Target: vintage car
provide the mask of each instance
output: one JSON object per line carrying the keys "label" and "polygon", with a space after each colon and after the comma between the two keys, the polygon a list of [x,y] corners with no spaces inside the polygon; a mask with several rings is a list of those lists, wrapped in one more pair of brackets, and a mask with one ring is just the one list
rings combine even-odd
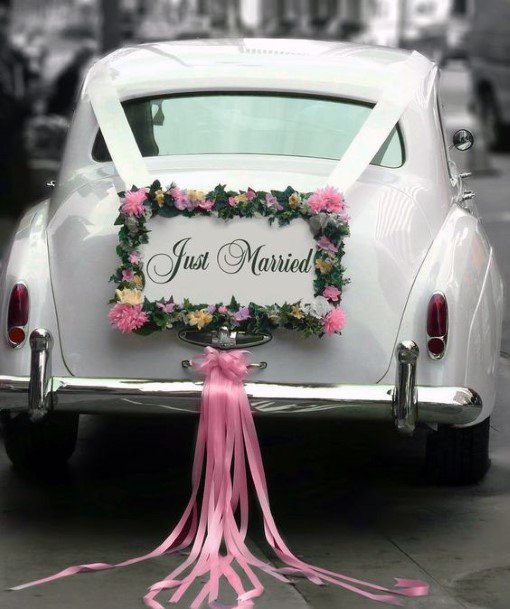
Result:
{"label": "vintage car", "polygon": [[[448,156],[450,147],[467,148],[472,144],[469,132],[458,132],[452,143],[445,141],[437,92],[437,67],[424,58],[403,50],[327,42],[247,39],[148,44],[120,50],[96,62],[84,84],[67,139],[60,175],[50,197],[23,216],[4,262],[1,281],[0,405],[6,451],[14,464],[24,468],[52,468],[69,460],[76,444],[79,414],[109,413],[173,414],[198,411],[202,381],[188,364],[204,346],[250,349],[254,368],[246,386],[256,416],[309,416],[386,421],[408,434],[418,425],[428,429],[427,462],[431,475],[446,483],[478,482],[488,470],[489,419],[495,403],[503,302],[502,282],[495,257],[462,174]],[[347,204],[348,217],[316,205],[315,224],[324,231],[315,251],[312,232],[304,221],[287,222],[298,213],[312,224],[312,198],[328,197]],[[139,324],[122,325],[110,307],[122,304],[137,312]],[[323,320],[341,300],[346,322],[330,329]],[[343,243],[335,245],[327,238],[330,219],[340,221]],[[336,265],[339,289],[325,284],[323,275]],[[333,257],[346,247],[341,266]],[[269,208],[278,222],[266,222]],[[263,246],[268,256],[256,260]]]}

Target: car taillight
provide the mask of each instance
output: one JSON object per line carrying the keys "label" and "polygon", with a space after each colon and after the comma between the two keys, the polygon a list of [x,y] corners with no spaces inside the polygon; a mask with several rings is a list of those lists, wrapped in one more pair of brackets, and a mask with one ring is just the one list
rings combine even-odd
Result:
{"label": "car taillight", "polygon": [[427,344],[429,356],[434,359],[439,359],[443,357],[446,349],[448,334],[448,308],[446,298],[443,293],[438,292],[433,294],[429,302],[427,316],[427,333],[428,339]]}
{"label": "car taillight", "polygon": [[21,346],[26,341],[26,328],[28,324],[29,312],[29,295],[27,287],[24,284],[18,283],[14,287],[11,293],[8,312],[8,325],[7,330],[9,342],[13,348]]}

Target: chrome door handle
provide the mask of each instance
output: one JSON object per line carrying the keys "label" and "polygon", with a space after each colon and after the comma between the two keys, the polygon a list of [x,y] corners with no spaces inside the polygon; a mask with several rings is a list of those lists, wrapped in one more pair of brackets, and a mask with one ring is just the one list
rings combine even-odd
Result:
{"label": "chrome door handle", "polygon": [[472,172],[466,172],[464,173],[460,173],[458,177],[462,179],[466,179],[472,176]]}
{"label": "chrome door handle", "polygon": [[464,191],[461,196],[461,200],[462,202],[474,199],[476,196],[476,194],[472,191]]}

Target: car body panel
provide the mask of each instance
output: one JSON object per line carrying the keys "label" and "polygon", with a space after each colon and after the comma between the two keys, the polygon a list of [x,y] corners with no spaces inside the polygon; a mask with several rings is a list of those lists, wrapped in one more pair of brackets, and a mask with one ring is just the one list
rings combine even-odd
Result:
{"label": "car body panel", "polygon": [[[483,402],[483,410],[479,420],[487,417],[494,407],[496,383],[498,370],[503,310],[503,285],[494,254],[483,228],[476,216],[454,205],[435,239],[415,281],[402,321],[397,340],[411,335],[422,349],[419,361],[418,382],[422,385],[454,385],[475,387]],[[426,355],[427,336],[425,322],[429,297],[435,291],[443,292],[449,304],[449,328],[447,349],[442,360],[434,360]],[[395,367],[393,363],[382,382],[387,382],[395,373]]]}
{"label": "car body panel", "polygon": [[[432,234],[422,205],[391,183],[382,187],[376,175],[382,171],[374,167],[371,178],[359,183],[352,191],[349,201],[351,235],[344,260],[351,283],[344,292],[343,304],[349,321],[342,336],[320,339],[297,337],[286,331],[276,331],[272,343],[256,348],[256,356],[269,364],[264,376],[267,381],[295,382],[299,381],[373,383],[382,377],[391,358],[400,319],[413,279],[432,240]],[[67,364],[74,375],[115,377],[121,375],[176,379],[183,378],[181,360],[189,358],[191,347],[180,342],[172,331],[149,337],[121,336],[110,326],[107,318],[108,304],[114,287],[106,281],[116,267],[115,249],[118,229],[114,224],[117,213],[118,200],[109,181],[101,180],[76,191],[54,214],[48,230],[52,279],[61,330],[61,343]],[[300,174],[293,159],[267,159],[265,171],[249,169],[251,160],[247,157],[244,170],[218,169],[211,173],[198,170],[156,174],[161,179],[208,190],[216,182],[235,187],[240,180],[258,190],[270,183],[275,188],[285,188],[289,183],[302,192],[312,190],[321,184],[322,176]],[[78,301],[71,294],[81,294]],[[287,359],[288,365],[278,364]],[[195,161],[200,168],[201,159]]]}

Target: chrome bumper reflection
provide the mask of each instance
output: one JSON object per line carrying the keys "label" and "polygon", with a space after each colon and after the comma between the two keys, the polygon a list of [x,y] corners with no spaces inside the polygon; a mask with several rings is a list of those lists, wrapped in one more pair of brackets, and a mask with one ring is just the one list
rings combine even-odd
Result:
{"label": "chrome bumper reflection", "polygon": [[[476,391],[462,387],[431,387],[415,385],[418,348],[412,341],[404,341],[397,347],[397,376],[395,385],[320,385],[312,384],[300,386],[291,384],[246,383],[246,388],[253,410],[259,414],[286,415],[323,415],[347,419],[384,420],[395,422],[398,429],[404,432],[413,432],[416,422],[461,425],[472,423],[481,414],[482,402]],[[194,413],[199,412],[202,383],[189,381],[162,381],[126,379],[106,379],[48,376],[47,359],[33,356],[32,378],[0,376],[0,408],[15,411],[29,411],[33,419],[41,418],[51,409],[84,413],[132,413],[149,414]],[[41,349],[41,342],[33,340],[34,347]],[[46,340],[49,349],[52,341]],[[34,388],[46,388],[40,391]]]}

